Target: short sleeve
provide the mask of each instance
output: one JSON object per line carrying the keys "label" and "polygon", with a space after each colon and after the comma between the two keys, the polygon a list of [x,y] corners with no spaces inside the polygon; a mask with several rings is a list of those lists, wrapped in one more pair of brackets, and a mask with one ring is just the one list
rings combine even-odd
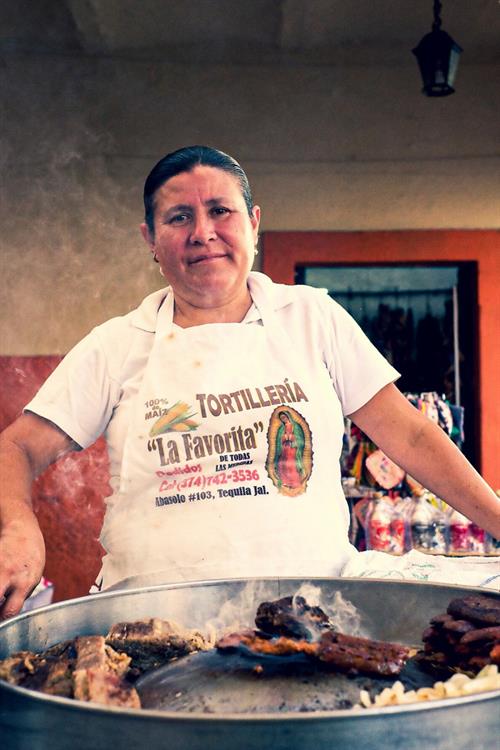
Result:
{"label": "short sleeve", "polygon": [[97,330],[95,329],[71,350],[45,382],[32,400],[26,405],[24,410],[32,412],[53,422],[79,445],[84,448],[92,444],[104,431],[111,417],[114,406],[119,400],[120,384],[109,375],[107,361]]}
{"label": "short sleeve", "polygon": [[361,328],[345,309],[326,295],[323,303],[326,307],[324,316],[328,319],[327,347],[326,352],[327,364],[335,389],[341,402],[344,415],[349,415],[364,405],[385,386],[399,378],[400,374],[375,347]]}

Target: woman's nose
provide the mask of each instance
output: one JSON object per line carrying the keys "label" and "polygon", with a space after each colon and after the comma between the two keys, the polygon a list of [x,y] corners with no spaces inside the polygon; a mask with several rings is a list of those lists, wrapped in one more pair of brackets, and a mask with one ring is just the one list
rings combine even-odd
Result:
{"label": "woman's nose", "polygon": [[216,235],[213,219],[211,217],[204,215],[198,215],[194,217],[190,240],[194,244],[204,244],[217,236]]}

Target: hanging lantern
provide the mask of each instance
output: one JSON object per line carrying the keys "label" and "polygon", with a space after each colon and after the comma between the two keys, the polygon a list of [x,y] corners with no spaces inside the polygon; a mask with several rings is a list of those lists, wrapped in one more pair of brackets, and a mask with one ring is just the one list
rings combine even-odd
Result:
{"label": "hanging lantern", "polygon": [[462,49],[445,31],[441,30],[441,20],[440,16],[441,4],[438,0],[434,0],[434,21],[431,32],[424,36],[416,48],[412,50],[417,58],[423,82],[422,92],[428,96],[446,96],[455,92],[453,85],[457,70],[459,58]]}

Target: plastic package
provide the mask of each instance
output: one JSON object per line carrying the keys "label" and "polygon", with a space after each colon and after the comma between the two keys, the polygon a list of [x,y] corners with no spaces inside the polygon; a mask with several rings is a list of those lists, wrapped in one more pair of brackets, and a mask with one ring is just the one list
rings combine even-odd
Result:
{"label": "plastic package", "polygon": [[387,496],[381,496],[370,501],[365,523],[365,529],[367,545],[367,549],[382,551],[397,555],[403,554],[405,550],[405,522],[400,503]]}
{"label": "plastic package", "polygon": [[488,555],[500,555],[500,539],[497,539],[487,533],[485,541],[485,550]]}
{"label": "plastic package", "polygon": [[448,525],[446,515],[444,511],[432,502],[433,498],[430,494],[425,493],[414,501],[411,515],[410,526],[410,547],[416,550],[423,552],[437,554],[446,554],[448,546]]}
{"label": "plastic package", "polygon": [[449,554],[469,554],[471,550],[471,522],[467,518],[457,511],[452,511],[450,518],[450,535]]}

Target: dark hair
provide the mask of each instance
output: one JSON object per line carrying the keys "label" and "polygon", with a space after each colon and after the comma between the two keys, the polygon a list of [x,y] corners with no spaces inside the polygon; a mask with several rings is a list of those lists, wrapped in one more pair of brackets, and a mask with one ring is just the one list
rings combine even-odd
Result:
{"label": "dark hair", "polygon": [[156,191],[168,180],[174,176],[183,172],[190,171],[197,165],[214,167],[225,171],[232,175],[238,180],[249,216],[252,217],[253,202],[249,183],[246,174],[237,161],[227,154],[211,147],[196,145],[182,148],[166,155],[153,167],[145,182],[144,191],[145,221],[150,232],[154,235],[154,199]]}

